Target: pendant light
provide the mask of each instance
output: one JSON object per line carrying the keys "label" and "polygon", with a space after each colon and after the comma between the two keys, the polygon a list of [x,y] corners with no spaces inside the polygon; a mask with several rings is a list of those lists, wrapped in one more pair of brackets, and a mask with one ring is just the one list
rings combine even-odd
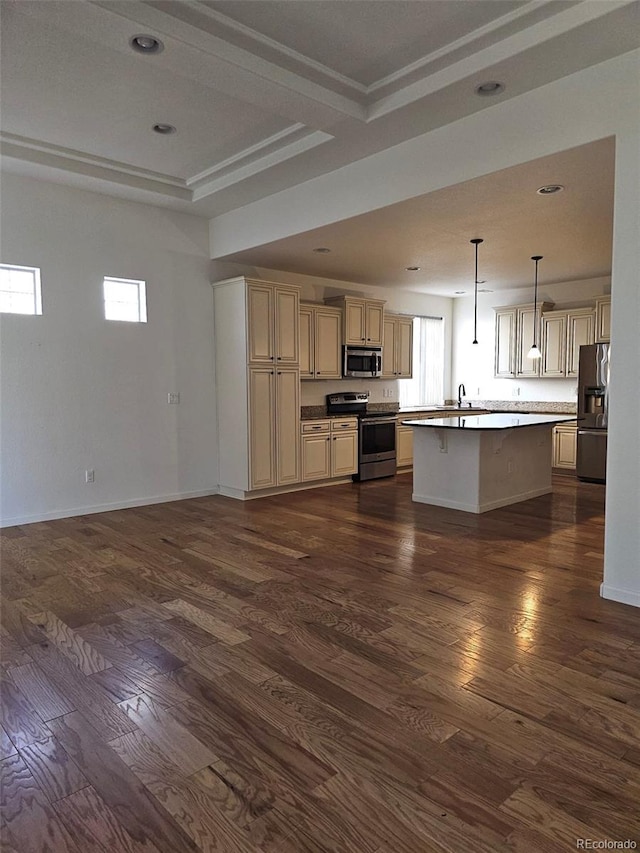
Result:
{"label": "pendant light", "polygon": [[532,346],[527,354],[527,358],[532,359],[541,359],[541,353],[536,343],[537,337],[537,297],[538,275],[538,263],[544,256],[532,256],[531,258],[535,263],[534,296],[534,315],[533,338]]}
{"label": "pendant light", "polygon": [[470,243],[475,245],[475,267],[474,290],[474,338],[472,342],[474,345],[478,345],[477,334],[477,318],[478,296],[478,245],[483,242],[483,238],[475,238],[469,241]]}

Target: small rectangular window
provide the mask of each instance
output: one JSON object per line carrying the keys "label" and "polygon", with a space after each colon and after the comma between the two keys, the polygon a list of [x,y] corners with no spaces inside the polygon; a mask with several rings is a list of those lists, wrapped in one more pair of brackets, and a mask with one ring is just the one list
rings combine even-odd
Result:
{"label": "small rectangular window", "polygon": [[36,315],[42,315],[40,269],[36,268],[4,264],[0,264],[0,312]]}
{"label": "small rectangular window", "polygon": [[146,323],[147,319],[145,281],[105,277],[103,281],[105,316],[106,320]]}

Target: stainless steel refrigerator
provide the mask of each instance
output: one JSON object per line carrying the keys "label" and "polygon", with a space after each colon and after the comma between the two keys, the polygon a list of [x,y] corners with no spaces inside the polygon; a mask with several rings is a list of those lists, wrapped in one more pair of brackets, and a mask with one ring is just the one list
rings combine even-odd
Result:
{"label": "stainless steel refrigerator", "polygon": [[607,432],[609,365],[609,343],[580,346],[579,362],[577,413],[578,421],[577,444],[577,475],[579,479],[604,483],[606,478]]}

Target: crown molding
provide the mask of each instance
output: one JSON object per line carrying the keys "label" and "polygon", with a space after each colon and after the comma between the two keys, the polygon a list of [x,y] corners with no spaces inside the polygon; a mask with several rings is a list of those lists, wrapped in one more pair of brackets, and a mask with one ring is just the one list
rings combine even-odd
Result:
{"label": "crown molding", "polygon": [[16,159],[60,170],[121,184],[125,184],[135,188],[163,194],[178,199],[192,201],[192,192],[183,180],[177,177],[135,167],[125,163],[87,154],[87,153],[3,132],[0,135],[0,150],[3,157]]}
{"label": "crown molding", "polygon": [[185,184],[193,190],[193,200],[197,201],[236,183],[330,140],[335,137],[321,131],[311,131],[303,125],[296,124],[216,164],[210,168],[188,179]]}

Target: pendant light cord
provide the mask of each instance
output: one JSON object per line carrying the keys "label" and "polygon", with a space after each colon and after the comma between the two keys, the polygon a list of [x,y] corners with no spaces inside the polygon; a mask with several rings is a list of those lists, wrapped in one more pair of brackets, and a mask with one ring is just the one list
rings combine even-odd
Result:
{"label": "pendant light cord", "polygon": [[538,276],[538,264],[543,256],[532,256],[531,259],[535,264],[534,289],[534,317],[533,340],[533,347],[537,347],[537,298]]}
{"label": "pendant light cord", "polygon": [[470,242],[475,245],[475,265],[474,288],[474,335],[473,344],[478,344],[477,335],[477,320],[478,298],[478,245],[483,242],[483,238],[473,238]]}

